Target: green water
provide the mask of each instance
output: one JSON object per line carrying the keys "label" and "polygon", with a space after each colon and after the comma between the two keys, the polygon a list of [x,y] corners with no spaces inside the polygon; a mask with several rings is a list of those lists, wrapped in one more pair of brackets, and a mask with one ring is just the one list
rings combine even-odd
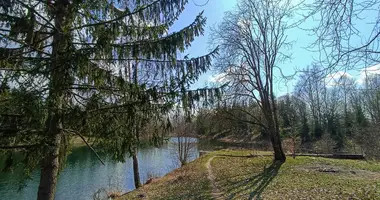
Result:
{"label": "green water", "polygon": [[[126,192],[134,189],[132,165],[132,159],[127,158],[125,163],[116,162],[104,157],[105,163],[104,167],[87,147],[79,147],[74,149],[68,157],[65,169],[60,174],[58,181],[56,196],[56,200],[85,200],[92,199],[93,194],[101,188],[116,188],[124,192]],[[149,176],[162,176],[179,167],[172,142],[159,148],[148,148],[140,149],[138,153],[140,175],[142,182],[145,182]],[[7,172],[0,172],[0,200],[7,200],[36,199],[39,180],[39,171],[35,171],[31,177],[32,179],[27,181],[27,186],[18,192],[19,184],[17,180],[19,169],[13,173]],[[196,145],[191,153],[191,161],[199,156],[199,150],[205,149],[210,150],[210,145],[215,145],[202,142]]]}

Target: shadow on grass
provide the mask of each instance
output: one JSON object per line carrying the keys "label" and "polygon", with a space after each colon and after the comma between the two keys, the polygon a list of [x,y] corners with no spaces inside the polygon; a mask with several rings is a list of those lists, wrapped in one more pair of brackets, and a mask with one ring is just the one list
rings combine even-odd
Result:
{"label": "shadow on grass", "polygon": [[247,158],[262,157],[273,157],[273,155],[269,154],[265,155],[267,154],[259,155],[252,154],[248,155],[237,155],[221,154],[217,154],[214,156],[223,157],[230,157],[243,158]]}
{"label": "shadow on grass", "polygon": [[265,167],[262,172],[251,177],[247,179],[232,183],[229,183],[233,186],[228,190],[231,191],[229,192],[234,191],[233,193],[229,195],[227,199],[232,199],[241,193],[244,193],[244,191],[253,191],[249,193],[249,199],[261,199],[261,195],[262,193],[268,185],[274,178],[277,175],[280,168],[283,163],[279,162],[272,162],[272,163],[269,167]]}

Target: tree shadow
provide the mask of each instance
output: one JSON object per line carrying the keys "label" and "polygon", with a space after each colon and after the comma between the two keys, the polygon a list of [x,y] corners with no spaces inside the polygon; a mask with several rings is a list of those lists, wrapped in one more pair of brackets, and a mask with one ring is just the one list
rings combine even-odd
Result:
{"label": "tree shadow", "polygon": [[262,193],[268,185],[275,177],[277,175],[280,168],[283,163],[281,162],[272,162],[272,164],[268,167],[264,167],[264,168],[262,172],[251,177],[247,179],[228,184],[233,186],[231,187],[227,193],[234,191],[233,193],[229,195],[227,199],[232,199],[237,195],[245,191],[246,190],[253,191],[249,193],[249,198],[250,200],[255,199],[261,199],[261,195]]}

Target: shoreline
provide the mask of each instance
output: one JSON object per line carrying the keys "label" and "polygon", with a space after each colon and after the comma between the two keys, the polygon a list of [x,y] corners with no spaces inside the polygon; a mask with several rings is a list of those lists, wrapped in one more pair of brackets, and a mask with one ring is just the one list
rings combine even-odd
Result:
{"label": "shoreline", "polygon": [[[213,151],[200,157],[184,166],[174,170],[166,175],[157,179],[150,184],[144,185],[141,188],[125,193],[117,199],[121,200],[132,199],[173,199],[211,199],[218,197],[221,199],[246,199],[253,196],[268,199],[282,199],[279,197],[286,197],[290,199],[294,199],[307,198],[311,196],[320,199],[328,199],[335,198],[346,199],[354,197],[358,197],[358,191],[367,190],[367,186],[380,187],[378,181],[380,177],[380,162],[370,162],[359,160],[336,159],[319,157],[301,156],[294,158],[288,156],[287,160],[284,164],[272,163],[271,152],[266,151],[242,150],[227,150]],[[372,190],[368,192],[372,195],[379,195],[380,191]]]}

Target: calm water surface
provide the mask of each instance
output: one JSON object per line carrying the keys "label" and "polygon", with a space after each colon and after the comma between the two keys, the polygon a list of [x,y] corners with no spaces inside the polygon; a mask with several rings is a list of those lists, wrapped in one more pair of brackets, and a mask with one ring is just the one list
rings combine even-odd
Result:
{"label": "calm water surface", "polygon": [[[106,189],[111,188],[116,188],[124,192],[126,192],[134,189],[132,164],[132,159],[128,157],[125,163],[116,162],[104,157],[105,163],[104,167],[87,147],[79,147],[72,150],[72,152],[68,157],[65,168],[60,174],[58,181],[56,196],[56,200],[69,200],[73,199],[84,200],[92,199],[95,192],[102,188]],[[175,154],[175,146],[176,138],[172,138],[169,143],[159,148],[148,148],[140,149],[138,153],[140,175],[142,184],[152,176],[157,177],[162,176],[179,167],[178,161]],[[0,200],[9,200],[36,199],[39,180],[39,171],[35,171],[32,175],[32,179],[27,181],[27,186],[18,192],[19,185],[16,177],[18,176],[17,169],[14,173],[6,172],[0,172]],[[200,150],[204,149],[211,150],[210,146],[215,144],[201,142],[195,145],[192,151],[190,160],[196,159],[199,155]],[[197,143],[197,138],[193,140]]]}

